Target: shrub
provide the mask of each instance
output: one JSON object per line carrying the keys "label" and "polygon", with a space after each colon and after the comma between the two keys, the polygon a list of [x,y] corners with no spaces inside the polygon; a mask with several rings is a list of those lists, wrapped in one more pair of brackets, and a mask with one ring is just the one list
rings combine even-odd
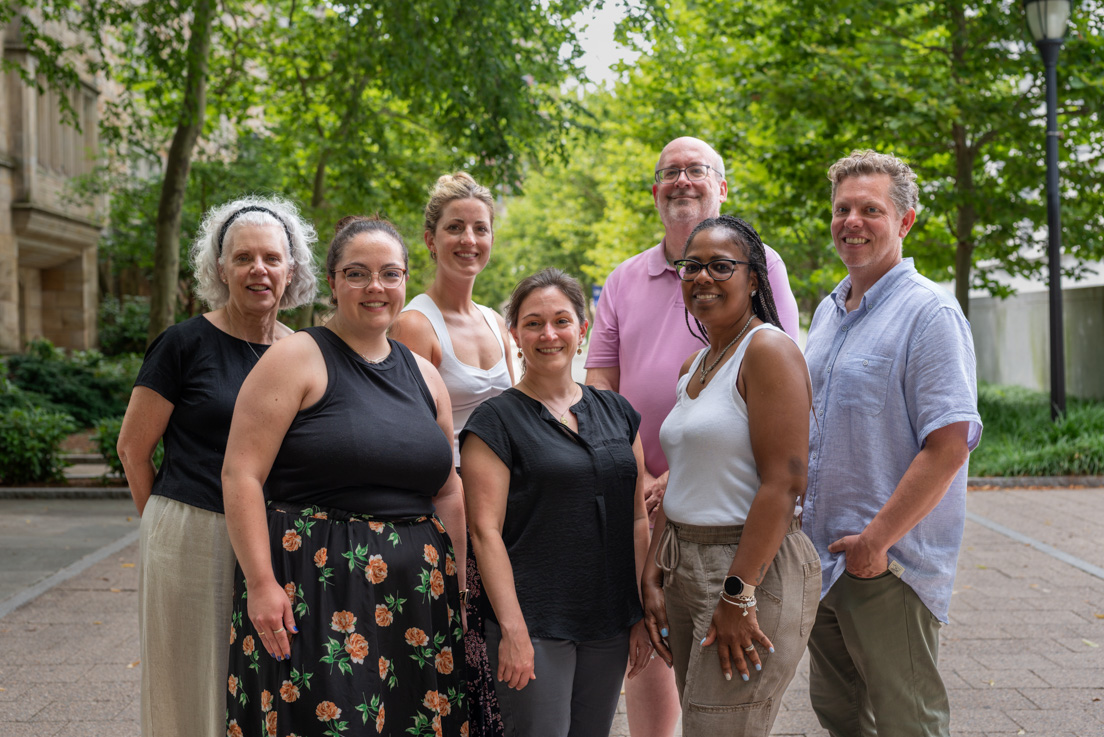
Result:
{"label": "shrub", "polygon": [[[122,417],[102,419],[96,426],[93,439],[97,449],[104,457],[109,468],[119,476],[125,478],[125,472],[117,451],[117,445],[122,423]],[[156,467],[160,467],[164,453],[163,441],[159,441],[154,453],[154,463]]]}
{"label": "shrub", "polygon": [[9,376],[12,382],[20,388],[30,403],[40,407],[69,414],[82,427],[89,427],[103,417],[121,415],[125,410],[133,378],[124,376],[117,363],[108,361],[99,351],[75,352],[69,357],[44,338],[28,343],[28,353],[9,357]]}
{"label": "shrub", "polygon": [[120,300],[110,295],[103,298],[100,304],[99,315],[99,331],[100,347],[104,354],[111,356],[123,353],[141,353],[145,351],[149,321],[149,297],[125,296]]}
{"label": "shrub", "polygon": [[60,456],[60,445],[68,434],[77,430],[72,417],[66,414],[47,411],[39,408],[16,408],[0,411],[0,446],[5,450],[0,456],[0,482],[8,484],[62,480],[64,465]]}

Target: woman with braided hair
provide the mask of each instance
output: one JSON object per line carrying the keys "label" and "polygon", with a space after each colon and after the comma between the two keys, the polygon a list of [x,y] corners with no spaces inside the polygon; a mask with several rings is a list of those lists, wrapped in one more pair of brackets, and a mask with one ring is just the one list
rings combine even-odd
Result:
{"label": "woman with braided hair", "polygon": [[811,390],[808,372],[798,346],[781,329],[767,278],[765,250],[756,230],[738,218],[723,216],[701,222],[688,239],[683,258],[673,263],[683,283],[684,303],[707,347],[686,360],[678,383],[676,404],[661,427],[660,440],[670,466],[668,487],[659,512],[642,583],[646,625],[657,652],[674,668],[682,706],[684,735],[769,735],[784,693],[804,651],[819,599],[820,576],[818,554],[800,528],[801,499],[805,491]]}

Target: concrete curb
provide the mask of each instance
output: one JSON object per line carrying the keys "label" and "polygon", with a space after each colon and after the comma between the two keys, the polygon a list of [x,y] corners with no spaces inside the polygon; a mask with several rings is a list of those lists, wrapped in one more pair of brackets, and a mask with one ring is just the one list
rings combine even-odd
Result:
{"label": "concrete curb", "polygon": [[1046,488],[1104,488],[1104,476],[1058,476],[1028,477],[969,477],[967,483],[969,489],[997,489]]}
{"label": "concrete curb", "polygon": [[96,486],[94,487],[58,486],[59,487],[0,487],[0,499],[44,499],[48,500],[61,499],[129,499],[132,495],[127,487]]}

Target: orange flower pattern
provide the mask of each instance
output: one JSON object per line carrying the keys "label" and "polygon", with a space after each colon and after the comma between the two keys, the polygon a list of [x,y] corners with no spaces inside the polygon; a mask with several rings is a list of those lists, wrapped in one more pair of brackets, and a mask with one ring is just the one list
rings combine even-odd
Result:
{"label": "orange flower pattern", "polygon": [[[230,737],[348,737],[374,725],[376,735],[405,733],[411,724],[420,735],[468,735],[466,683],[455,659],[462,646],[455,558],[447,538],[439,533],[440,525],[430,517],[398,522],[355,519],[346,512],[308,508],[295,512],[273,509],[283,503],[269,502],[272,568],[293,607],[298,634],[288,628],[291,651],[290,663],[266,655],[247,615],[248,600],[240,570],[236,582],[231,628],[226,733]],[[374,661],[377,668],[361,667]]]}
{"label": "orange flower pattern", "polygon": [[408,628],[405,633],[405,640],[410,645],[418,647],[427,645],[429,641],[427,636],[424,631],[418,628]]}
{"label": "orange flower pattern", "polygon": [[280,689],[280,696],[285,702],[292,703],[298,700],[300,693],[298,687],[292,682],[288,680],[284,680]]}
{"label": "orange flower pattern", "polygon": [[369,648],[367,640],[360,634],[355,633],[348,636],[345,641],[344,648],[354,663],[363,664],[365,658],[368,654]]}
{"label": "orange flower pattern", "polygon": [[293,530],[288,529],[282,539],[282,543],[284,550],[291,552],[299,550],[302,543],[302,537]]}
{"label": "orange flower pattern", "polygon": [[357,619],[351,612],[345,611],[338,611],[333,614],[331,622],[331,628],[337,632],[350,633],[354,631]]}
{"label": "orange flower pattern", "polygon": [[452,651],[451,647],[444,646],[441,650],[435,657],[435,666],[437,671],[444,675],[450,674],[453,670],[454,665]]}
{"label": "orange flower pattern", "polygon": [[316,708],[315,712],[319,721],[333,721],[340,717],[342,710],[336,706],[332,701],[322,701]]}
{"label": "orange flower pattern", "polygon": [[381,555],[376,554],[371,556],[368,560],[368,565],[366,569],[366,577],[374,584],[380,584],[386,579],[388,571],[388,566],[383,560]]}

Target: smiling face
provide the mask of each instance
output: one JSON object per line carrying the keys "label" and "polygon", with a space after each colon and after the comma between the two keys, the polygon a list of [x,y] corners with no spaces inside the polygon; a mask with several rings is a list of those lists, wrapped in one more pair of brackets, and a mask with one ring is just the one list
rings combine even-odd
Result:
{"label": "smiling face", "polygon": [[545,373],[570,372],[573,358],[586,333],[587,321],[580,321],[572,301],[557,287],[544,287],[533,291],[523,300],[518,311],[517,324],[510,328],[511,335],[521,351],[528,370],[535,370]]}
{"label": "smiling face", "polygon": [[[758,276],[747,264],[737,264],[731,277],[724,281],[716,281],[707,269],[702,269],[692,282],[682,281],[683,298],[688,311],[704,325],[710,328],[743,324],[752,312],[751,291],[758,289]],[[737,239],[734,232],[722,227],[712,227],[694,236],[683,258],[706,264],[715,259],[750,260],[745,249]]]}
{"label": "smiling face", "polygon": [[444,206],[434,232],[425,231],[425,242],[430,251],[436,254],[438,269],[453,270],[475,276],[487,265],[493,245],[492,213],[484,202],[471,198],[454,200]]}
{"label": "smiling face", "polygon": [[[716,217],[720,212],[720,207],[727,197],[727,183],[711,169],[705,179],[691,182],[683,171],[674,183],[654,183],[652,189],[655,203],[665,228],[677,223],[694,226],[706,219]],[[697,164],[716,168],[718,157],[715,151],[704,142],[694,138],[679,138],[667,144],[660,156],[656,169],[671,167],[684,168]]]}
{"label": "smiling face", "polygon": [[893,182],[887,173],[847,177],[839,183],[833,205],[831,232],[836,250],[853,278],[861,278],[868,284],[873,284],[902,260],[902,241],[915,221],[915,211],[910,208],[903,216],[898,214],[889,194]]}
{"label": "smiling face", "polygon": [[284,293],[293,276],[289,261],[287,239],[283,229],[277,226],[243,224],[234,229],[224,245],[224,258],[218,269],[229,288],[229,303],[233,309],[254,314],[262,314],[278,309]]}
{"label": "smiling face", "polygon": [[358,267],[366,271],[379,272],[390,268],[405,269],[401,245],[387,234],[379,231],[368,231],[352,237],[344,247],[335,269],[335,274],[329,276],[329,281],[342,322],[349,326],[360,326],[372,330],[386,330],[394,322],[405,303],[406,280],[395,287],[383,287],[378,276],[374,274],[367,286],[357,288],[350,285],[342,270],[351,267]]}

